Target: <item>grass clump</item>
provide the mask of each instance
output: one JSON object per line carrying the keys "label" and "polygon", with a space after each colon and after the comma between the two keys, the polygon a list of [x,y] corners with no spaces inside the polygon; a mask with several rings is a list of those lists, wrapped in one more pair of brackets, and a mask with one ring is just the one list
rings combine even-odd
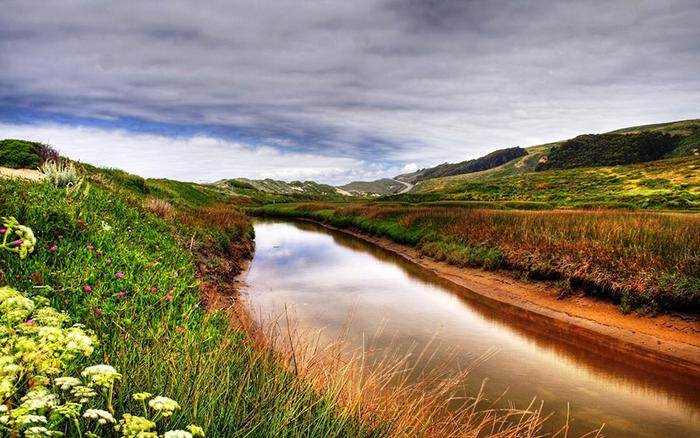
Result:
{"label": "grass clump", "polygon": [[62,188],[70,187],[78,185],[83,181],[76,168],[71,163],[62,161],[48,161],[42,165],[39,169],[55,187]]}

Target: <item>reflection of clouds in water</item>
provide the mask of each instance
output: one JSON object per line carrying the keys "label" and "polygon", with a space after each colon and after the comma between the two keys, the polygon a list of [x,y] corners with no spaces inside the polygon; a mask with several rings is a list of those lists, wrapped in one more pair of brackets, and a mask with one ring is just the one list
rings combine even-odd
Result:
{"label": "reflection of clouds in water", "polygon": [[608,416],[626,415],[636,419],[641,411],[661,430],[665,423],[683,426],[692,407],[684,403],[677,404],[665,393],[634,378],[581,350],[563,346],[519,327],[519,323],[465,299],[423,276],[416,276],[396,259],[382,255],[356,240],[349,242],[338,236],[304,229],[285,223],[256,223],[257,250],[249,278],[253,303],[269,315],[278,314],[286,306],[293,308],[299,323],[312,330],[323,329],[329,340],[349,329],[347,339],[356,347],[364,343],[380,350],[418,350],[435,336],[440,348],[435,349],[436,358],[454,361],[455,368],[469,366],[475,358],[495,347],[499,352],[474,372],[474,383],[489,377],[489,388],[496,393],[510,386],[507,398],[526,405],[535,394],[546,399],[550,410],[566,411],[566,402],[596,407],[586,411],[573,412],[579,419],[592,426]]}

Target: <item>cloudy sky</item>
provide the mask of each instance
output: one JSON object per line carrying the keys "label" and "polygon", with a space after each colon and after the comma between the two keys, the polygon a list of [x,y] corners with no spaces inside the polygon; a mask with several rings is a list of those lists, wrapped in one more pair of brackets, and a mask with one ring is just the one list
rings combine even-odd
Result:
{"label": "cloudy sky", "polygon": [[187,2],[183,1],[3,1],[0,16],[0,138],[17,137],[51,143],[69,157],[100,165],[118,167],[147,176],[206,181],[235,176],[310,179],[333,183],[392,176],[404,171],[448,161],[463,161],[502,147],[529,145],[634,125],[700,117],[700,4],[697,0],[563,1],[374,0],[332,1],[272,0]]}

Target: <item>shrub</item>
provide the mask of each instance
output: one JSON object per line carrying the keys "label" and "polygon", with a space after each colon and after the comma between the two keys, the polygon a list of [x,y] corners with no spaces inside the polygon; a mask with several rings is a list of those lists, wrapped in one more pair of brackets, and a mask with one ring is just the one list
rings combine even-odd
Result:
{"label": "shrub", "polygon": [[55,187],[62,188],[70,187],[78,185],[82,180],[78,173],[76,168],[72,164],[63,162],[49,161],[40,167],[40,170]]}
{"label": "shrub", "polygon": [[37,168],[41,163],[40,151],[43,145],[39,143],[13,139],[0,140],[0,166],[15,168]]}
{"label": "shrub", "polygon": [[170,217],[174,215],[174,210],[171,204],[167,200],[156,198],[150,196],[146,198],[143,205],[145,209],[151,212],[160,218],[165,218]]}
{"label": "shrub", "polygon": [[658,160],[673,151],[679,144],[678,138],[664,134],[653,132],[644,132],[636,134],[616,134],[582,135],[566,141],[559,146],[552,149],[547,158],[537,165],[536,170],[540,171],[554,169],[566,169],[582,167],[608,166],[637,163]]}

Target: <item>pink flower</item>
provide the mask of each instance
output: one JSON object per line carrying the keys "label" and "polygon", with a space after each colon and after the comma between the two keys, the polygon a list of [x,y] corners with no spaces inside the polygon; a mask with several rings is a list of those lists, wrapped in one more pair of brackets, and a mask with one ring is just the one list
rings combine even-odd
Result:
{"label": "pink flower", "polygon": [[101,307],[100,309],[99,307],[95,309],[95,313],[99,315],[102,314],[103,311]]}
{"label": "pink flower", "polygon": [[108,265],[112,265],[112,259],[107,259],[106,262]]}
{"label": "pink flower", "polygon": [[91,286],[86,284],[87,285],[84,285],[82,289],[84,291],[82,292],[88,293],[92,291],[92,287]]}
{"label": "pink flower", "polygon": [[118,294],[120,298],[122,298],[126,296],[126,292],[124,291],[119,291],[119,293]]}
{"label": "pink flower", "polygon": [[93,250],[94,248],[95,247],[91,244],[88,244],[87,247],[88,250]]}
{"label": "pink flower", "polygon": [[59,248],[55,245],[54,245],[50,247],[50,251],[53,253],[55,253],[58,249]]}
{"label": "pink flower", "polygon": [[173,299],[172,295],[168,294],[164,297],[164,298],[169,301],[172,301]]}
{"label": "pink flower", "polygon": [[169,336],[167,335],[163,335],[162,339],[164,340],[168,340],[169,338]]}
{"label": "pink flower", "polygon": [[26,320],[26,324],[30,324],[30,325],[35,323],[35,320],[31,318]]}
{"label": "pink flower", "polygon": [[23,240],[22,239],[18,239],[13,242],[13,244],[17,246],[21,246],[23,242]]}
{"label": "pink flower", "polygon": [[151,288],[151,292],[154,293],[158,292],[158,288],[154,286],[152,287]]}
{"label": "pink flower", "polygon": [[5,234],[7,230],[3,228],[1,229],[0,230],[0,235],[4,235]]}
{"label": "pink flower", "polygon": [[124,279],[125,277],[123,273],[121,272],[117,272],[116,271],[115,276],[120,279]]}

